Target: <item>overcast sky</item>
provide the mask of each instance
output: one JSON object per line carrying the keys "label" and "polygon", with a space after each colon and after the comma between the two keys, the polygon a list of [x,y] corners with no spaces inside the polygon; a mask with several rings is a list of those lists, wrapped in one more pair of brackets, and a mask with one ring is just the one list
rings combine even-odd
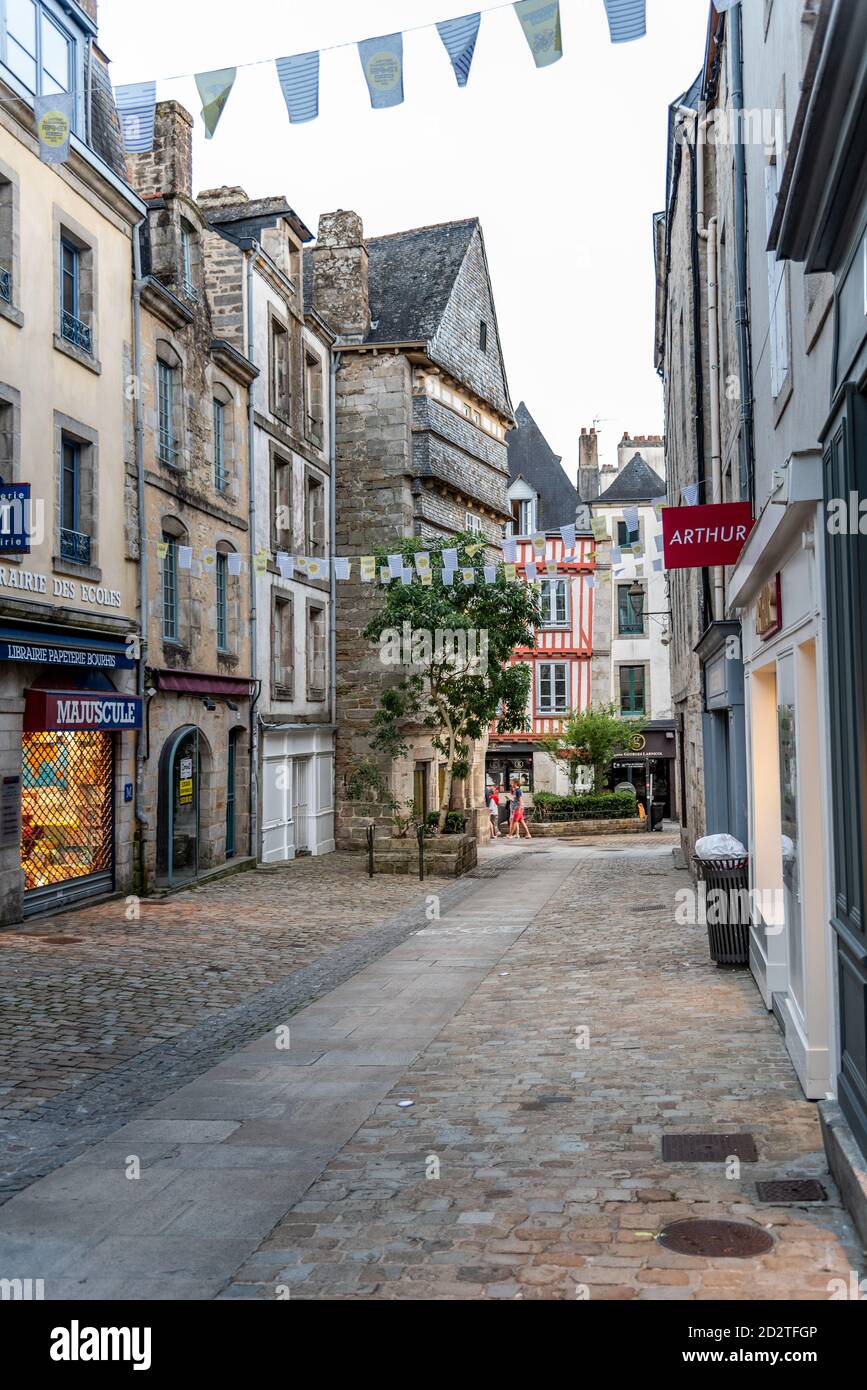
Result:
{"label": "overcast sky", "polygon": [[[690,83],[702,65],[708,0],[647,0],[647,36],[628,45],[611,45],[602,0],[561,0],[564,57],[552,67],[537,70],[511,6],[483,14],[468,86],[461,91],[435,28],[404,34],[405,102],[396,108],[372,111],[355,47],[321,53],[319,120],[290,127],[273,64],[242,68],[215,136],[210,142],[196,120],[194,191],[222,184],[241,184],[251,197],[283,193],[314,234],[320,213],[340,207],[358,210],[370,236],[478,214],[484,231],[513,405],[523,399],[574,478],[580,427],[598,420],[603,458],[610,457],[621,434],[662,431],[662,390],[652,363],[654,287],[651,216],[664,205],[666,108]],[[114,83],[158,78],[158,99],[178,99],[199,116],[195,82],[160,79],[338,45],[467,13],[474,5],[462,0],[148,0],[145,8],[128,0],[100,0],[100,40],[111,60]]]}

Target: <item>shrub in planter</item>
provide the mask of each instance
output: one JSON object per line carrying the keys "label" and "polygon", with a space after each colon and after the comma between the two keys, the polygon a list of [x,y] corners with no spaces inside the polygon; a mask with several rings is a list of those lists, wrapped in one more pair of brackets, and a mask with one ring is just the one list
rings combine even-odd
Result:
{"label": "shrub in planter", "polygon": [[592,793],[581,795],[560,795],[541,791],[534,793],[534,809],[533,818],[538,821],[633,818],[637,813],[635,793],[618,792]]}
{"label": "shrub in planter", "polygon": [[[451,809],[447,814],[444,830],[444,834],[463,834],[465,831],[467,818],[464,812]],[[439,812],[429,812],[427,816],[426,833],[430,835],[436,833],[439,819]]]}

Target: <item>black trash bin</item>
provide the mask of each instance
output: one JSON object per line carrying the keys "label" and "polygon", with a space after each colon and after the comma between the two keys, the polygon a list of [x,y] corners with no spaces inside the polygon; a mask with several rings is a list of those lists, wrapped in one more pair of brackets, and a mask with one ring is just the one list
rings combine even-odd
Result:
{"label": "black trash bin", "polygon": [[[749,939],[751,920],[748,874],[749,857],[740,858],[694,859],[699,879],[706,884],[707,896],[706,904],[708,939],[711,958],[717,965],[734,966],[745,966],[749,964]],[[710,896],[713,892],[725,894],[724,898]]]}

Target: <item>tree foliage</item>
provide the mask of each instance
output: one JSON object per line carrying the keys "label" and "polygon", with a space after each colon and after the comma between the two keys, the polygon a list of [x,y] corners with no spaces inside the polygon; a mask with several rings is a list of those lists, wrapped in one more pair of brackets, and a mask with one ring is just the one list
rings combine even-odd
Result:
{"label": "tree foliage", "polygon": [[644,729],[645,721],[639,718],[624,718],[619,715],[614,704],[599,703],[582,710],[573,710],[565,718],[559,733],[539,741],[539,746],[552,755],[568,760],[570,783],[574,794],[579,769],[586,766],[592,770],[592,790],[597,793],[601,791],[606,770],[615,752],[627,749],[631,740]]}
{"label": "tree foliage", "polygon": [[[504,732],[523,727],[531,673],[525,664],[510,662],[514,648],[533,646],[533,628],[540,620],[537,590],[520,582],[506,580],[498,564],[495,583],[483,582],[484,546],[472,532],[436,540],[408,538],[376,553],[377,566],[385,565],[387,554],[401,553],[405,568],[414,568],[413,555],[426,551],[430,556],[431,584],[423,584],[417,573],[407,586],[398,577],[379,587],[377,611],[364,630],[365,639],[380,646],[380,659],[394,666],[396,681],[383,692],[373,722],[370,745],[393,756],[407,751],[406,734],[415,725],[433,730],[432,744],[445,759],[446,773],[439,813],[439,830],[444,829],[454,777],[465,778],[470,772],[470,743],[483,737],[492,720]],[[442,552],[456,548],[459,562],[453,585],[442,582]],[[461,568],[475,568],[475,584],[469,585],[462,581]]]}

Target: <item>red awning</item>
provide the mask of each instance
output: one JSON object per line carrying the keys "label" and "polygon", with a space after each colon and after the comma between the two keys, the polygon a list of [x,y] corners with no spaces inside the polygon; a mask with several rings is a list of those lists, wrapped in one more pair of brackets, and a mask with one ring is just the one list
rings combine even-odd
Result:
{"label": "red awning", "polygon": [[248,699],[253,693],[253,682],[251,678],[223,676],[191,672],[178,672],[161,670],[157,673],[159,689],[200,695],[237,696]]}

